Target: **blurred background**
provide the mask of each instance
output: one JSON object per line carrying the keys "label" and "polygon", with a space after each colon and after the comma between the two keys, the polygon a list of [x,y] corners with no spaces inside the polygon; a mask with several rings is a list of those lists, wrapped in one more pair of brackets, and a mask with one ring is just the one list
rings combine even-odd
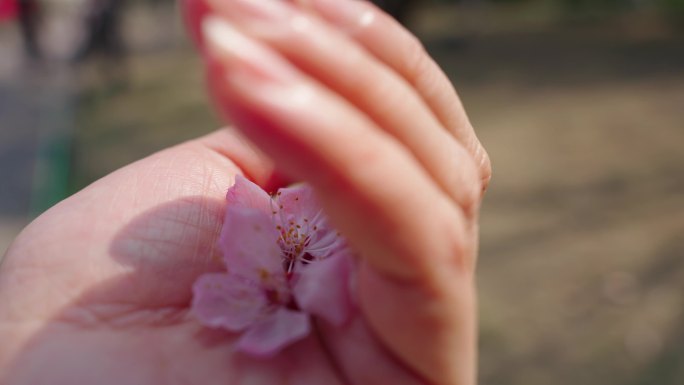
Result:
{"label": "blurred background", "polygon": [[[484,205],[480,264],[482,384],[541,385],[570,384],[684,385],[684,74],[684,0],[507,0],[418,1],[386,0],[383,5],[415,32],[453,80],[494,163],[495,178]],[[185,37],[174,1],[58,0],[0,0],[0,255],[28,221],[58,201],[117,168],[160,149],[214,130],[220,123],[208,106],[203,87],[201,65]]]}

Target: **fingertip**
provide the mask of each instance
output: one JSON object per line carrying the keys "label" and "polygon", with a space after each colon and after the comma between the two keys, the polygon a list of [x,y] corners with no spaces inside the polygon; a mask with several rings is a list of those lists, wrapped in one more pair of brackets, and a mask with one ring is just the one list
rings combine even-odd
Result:
{"label": "fingertip", "polygon": [[302,8],[319,15],[332,24],[348,33],[353,33],[370,25],[376,20],[379,12],[381,12],[373,3],[362,1],[317,0],[294,0],[294,2]]}
{"label": "fingertip", "polygon": [[486,150],[482,144],[478,141],[476,150],[475,159],[478,163],[478,166],[481,178],[481,183],[482,189],[481,194],[484,195],[489,188],[491,181],[493,173],[491,161],[489,156]]}

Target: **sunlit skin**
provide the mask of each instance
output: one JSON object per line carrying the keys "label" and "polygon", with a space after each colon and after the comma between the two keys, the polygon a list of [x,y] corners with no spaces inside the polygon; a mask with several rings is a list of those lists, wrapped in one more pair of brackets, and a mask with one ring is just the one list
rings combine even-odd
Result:
{"label": "sunlit skin", "polygon": [[[246,44],[233,49],[255,49],[269,61],[260,63],[228,51],[215,42],[202,41],[215,103],[237,126],[166,150],[118,170],[52,208],[28,226],[10,247],[0,268],[0,383],[9,385],[62,384],[233,384],[237,385],[310,384],[388,384],[473,385],[476,381],[476,309],[474,273],[480,200],[490,176],[490,165],[448,80],[409,33],[368,4],[342,0],[302,0],[300,5],[277,1],[280,17],[297,23],[283,22],[279,34],[265,34],[244,15],[246,4],[263,4],[267,1],[219,0],[200,5],[204,10],[188,18],[199,32],[199,16],[208,10],[221,20],[230,20]],[[270,360],[256,360],[233,351],[235,335],[203,327],[189,315],[192,284],[200,274],[224,269],[216,245],[225,207],[225,194],[236,174],[243,174],[270,192],[290,181],[306,180],[314,187],[327,214],[360,255],[357,290],[361,310],[343,329],[319,323],[314,333]],[[354,12],[332,12],[334,7],[353,5]]]}

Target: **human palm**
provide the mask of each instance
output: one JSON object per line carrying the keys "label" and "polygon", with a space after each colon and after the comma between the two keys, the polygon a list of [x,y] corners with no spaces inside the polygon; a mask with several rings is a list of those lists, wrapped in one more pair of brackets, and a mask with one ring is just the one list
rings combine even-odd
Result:
{"label": "human palm", "polygon": [[[414,376],[381,348],[359,315],[340,330],[320,323],[316,333],[274,358],[265,360],[253,359],[233,351],[234,335],[218,330],[205,329],[189,315],[192,282],[203,272],[223,269],[215,247],[225,207],[224,196],[233,176],[244,172],[226,155],[245,144],[226,130],[167,150],[130,165],[95,183],[52,209],[29,226],[9,250],[0,275],[0,313],[3,348],[0,362],[7,384],[72,384],[79,383],[120,384],[318,384],[378,383],[407,384],[419,383]],[[242,151],[234,157],[253,167],[254,174],[264,179],[271,171],[269,162],[255,152]]]}
{"label": "human palm", "polygon": [[[288,34],[259,35],[247,26],[236,34],[221,27],[204,27],[211,40],[207,52],[214,98],[251,142],[229,129],[171,148],[114,172],[46,212],[19,235],[0,267],[0,384],[231,384],[240,385],[303,384],[400,384],[473,385],[475,369],[475,309],[473,268],[477,239],[477,215],[483,182],[489,180],[489,164],[448,82],[432,62],[402,69],[401,53],[377,46],[377,36],[416,45],[407,33],[371,7],[374,19],[355,32],[353,39],[338,33],[322,9],[313,17],[285,3],[234,0],[211,3],[215,14],[229,19],[230,7],[269,3],[290,13],[290,18],[312,17],[304,33],[300,24]],[[328,215],[360,255],[358,278],[355,284],[359,310],[342,328],[318,322],[310,336],[269,359],[253,359],[234,350],[235,334],[204,327],[189,315],[192,283],[203,273],[224,270],[216,243],[225,210],[225,194],[236,174],[243,174],[271,192],[287,179],[310,181]],[[354,61],[334,61],[335,53],[307,39],[313,36],[346,45],[358,55]],[[369,97],[358,76],[374,77],[387,98]],[[301,52],[282,45],[286,38],[296,38],[309,49]],[[232,37],[233,48],[216,41],[217,35]]]}
{"label": "human palm", "polygon": [[[233,175],[243,171],[225,155],[241,143],[227,131],[219,133],[169,149],[126,167],[90,186],[51,210],[28,227],[8,253],[0,278],[0,313],[3,348],[0,358],[8,384],[181,384],[186,383],[209,384],[342,384],[337,367],[320,336],[324,334],[345,334],[373,348],[358,320],[344,330],[320,331],[272,360],[256,360],[233,352],[234,336],[221,331],[205,329],[188,314],[192,284],[199,274],[221,268],[215,246],[225,207],[224,196]],[[249,162],[267,171],[268,165],[254,154],[246,154]],[[363,362],[357,362],[360,377],[369,367]]]}

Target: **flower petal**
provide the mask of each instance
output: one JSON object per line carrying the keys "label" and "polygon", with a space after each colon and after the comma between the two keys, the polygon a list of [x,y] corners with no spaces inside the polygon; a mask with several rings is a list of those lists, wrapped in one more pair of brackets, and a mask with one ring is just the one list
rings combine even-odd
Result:
{"label": "flower petal", "polygon": [[340,235],[337,231],[325,224],[318,228],[309,234],[310,242],[304,251],[315,257],[316,260],[320,260],[325,259],[334,254],[341,252],[347,252],[348,246],[345,238]]}
{"label": "flower petal", "polygon": [[280,189],[277,195],[277,202],[281,213],[274,218],[284,228],[290,228],[292,224],[299,225],[298,229],[308,238],[308,244],[304,251],[317,259],[322,259],[326,258],[344,247],[346,242],[331,225],[315,195],[314,191],[309,185],[302,184],[292,187]]}
{"label": "flower petal", "polygon": [[353,258],[347,254],[337,254],[326,259],[305,265],[301,265],[299,269],[300,273],[293,288],[293,294],[297,303],[302,310],[322,318],[334,325],[341,326],[348,320],[352,309],[351,287],[351,279],[353,272]]}
{"label": "flower petal", "polygon": [[237,349],[251,355],[263,357],[273,356],[288,345],[304,338],[310,333],[311,327],[309,316],[305,313],[294,311],[284,308],[280,308],[268,318],[248,329],[242,336],[237,344]]}
{"label": "flower petal", "polygon": [[294,220],[298,223],[303,222],[304,218],[308,221],[313,221],[321,214],[321,206],[316,197],[312,188],[307,184],[299,184],[291,187],[279,189],[276,196],[276,200],[282,212],[287,220]]}
{"label": "flower petal", "polygon": [[219,242],[224,254],[224,260],[229,272],[246,278],[250,280],[262,283],[262,287],[274,287],[268,283],[275,279],[274,283],[280,284],[284,277],[281,250],[277,242],[279,235],[270,216],[256,209],[240,207],[227,207],[226,215]]}
{"label": "flower petal", "polygon": [[191,312],[202,324],[212,327],[221,327],[233,331],[240,331],[245,329],[261,317],[268,309],[268,303],[257,284],[229,274],[212,273],[201,276],[195,283],[193,287],[193,298]]}
{"label": "flower petal", "polygon": [[228,190],[226,197],[228,207],[238,207],[253,208],[269,214],[272,213],[273,204],[269,195],[259,186],[240,175],[236,175],[234,185],[230,188]]}

